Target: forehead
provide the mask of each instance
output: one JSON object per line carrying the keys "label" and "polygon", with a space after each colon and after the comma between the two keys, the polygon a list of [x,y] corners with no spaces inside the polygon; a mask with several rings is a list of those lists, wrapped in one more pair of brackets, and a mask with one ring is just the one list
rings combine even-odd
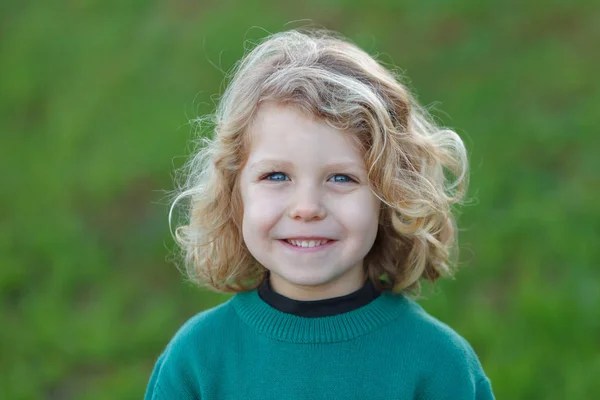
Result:
{"label": "forehead", "polygon": [[363,157],[356,135],[350,132],[337,129],[326,122],[308,114],[296,107],[272,102],[266,102],[260,105],[252,125],[249,129],[249,158],[258,158],[267,154],[283,156],[291,160],[300,158],[311,159],[315,161],[336,158],[355,161],[362,164]]}

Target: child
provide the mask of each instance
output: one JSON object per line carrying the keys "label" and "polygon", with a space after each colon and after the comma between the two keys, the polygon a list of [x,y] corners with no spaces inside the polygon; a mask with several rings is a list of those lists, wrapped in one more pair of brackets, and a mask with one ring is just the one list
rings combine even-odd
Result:
{"label": "child", "polygon": [[186,186],[175,200],[190,196],[189,224],[177,228],[175,236],[186,256],[187,272],[192,280],[219,292],[236,292],[231,299],[190,319],[176,334],[157,361],[147,389],[146,399],[387,399],[493,399],[490,383],[470,345],[449,327],[430,316],[407,295],[418,292],[421,278],[432,282],[451,272],[450,255],[456,233],[450,206],[463,198],[468,176],[467,157],[463,143],[454,131],[438,128],[393,75],[360,49],[327,31],[290,31],[272,35],[248,53],[238,66],[216,112],[214,135],[189,163]]}

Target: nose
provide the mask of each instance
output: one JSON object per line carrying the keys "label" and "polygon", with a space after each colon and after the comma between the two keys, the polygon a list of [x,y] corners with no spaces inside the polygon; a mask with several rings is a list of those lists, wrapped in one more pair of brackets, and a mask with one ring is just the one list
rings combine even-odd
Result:
{"label": "nose", "polygon": [[291,219],[308,221],[325,219],[326,211],[319,190],[313,187],[308,187],[302,188],[298,187],[294,195],[290,205],[288,215]]}

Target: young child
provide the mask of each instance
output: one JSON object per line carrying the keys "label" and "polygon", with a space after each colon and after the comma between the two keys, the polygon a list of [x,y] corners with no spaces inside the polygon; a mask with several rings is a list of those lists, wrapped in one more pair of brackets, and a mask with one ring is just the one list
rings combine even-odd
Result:
{"label": "young child", "polygon": [[437,127],[394,75],[353,44],[327,31],[289,31],[271,35],[241,59],[215,113],[214,138],[208,139],[187,165],[186,185],[175,199],[191,198],[188,224],[177,228],[175,237],[184,250],[189,278],[216,291],[236,293],[231,299],[190,319],[176,334],[155,364],[145,399],[284,399],[422,399],[494,399],[490,384],[471,346],[452,329],[427,314],[409,295],[418,293],[421,278],[432,282],[452,272],[450,256],[456,234],[450,206],[464,197],[468,173],[466,150],[455,132]]}

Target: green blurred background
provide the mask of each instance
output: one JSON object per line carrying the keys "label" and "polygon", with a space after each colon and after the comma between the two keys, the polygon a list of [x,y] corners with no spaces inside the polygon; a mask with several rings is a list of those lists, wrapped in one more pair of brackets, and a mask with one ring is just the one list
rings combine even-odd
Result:
{"label": "green blurred background", "polygon": [[155,359],[181,324],[194,314],[228,299],[187,285],[170,259],[173,249],[167,222],[166,190],[172,189],[172,174],[189,152],[193,130],[188,123],[191,118],[213,111],[226,71],[242,56],[245,45],[275,31],[311,24],[337,30],[386,63],[399,65],[422,104],[435,106],[434,115],[444,125],[455,128],[462,135],[471,154],[472,172],[470,195],[474,201],[462,209],[460,220],[461,269],[456,280],[448,280],[427,291],[422,306],[471,341],[500,399],[600,399],[600,165],[598,153],[600,149],[600,6],[591,2],[525,1],[309,1],[82,1],[3,1],[0,6],[1,170],[0,233],[0,399],[141,399]]}

